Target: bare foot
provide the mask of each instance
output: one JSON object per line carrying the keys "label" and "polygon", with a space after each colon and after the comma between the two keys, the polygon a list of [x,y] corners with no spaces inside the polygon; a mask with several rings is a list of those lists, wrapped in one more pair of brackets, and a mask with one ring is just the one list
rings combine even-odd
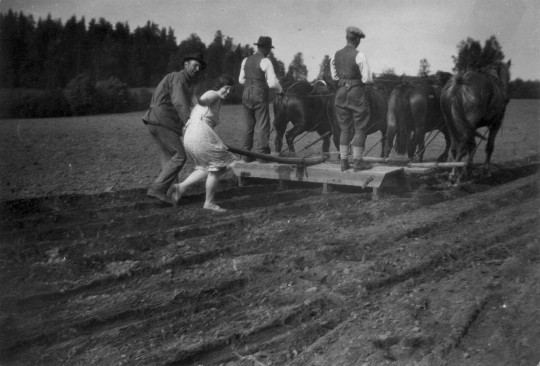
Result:
{"label": "bare foot", "polygon": [[204,204],[203,209],[211,210],[217,212],[227,212],[227,210],[213,203],[206,204],[205,202],[205,206]]}
{"label": "bare foot", "polygon": [[180,184],[173,184],[172,189],[171,197],[174,207],[178,207],[178,205],[183,193],[184,193],[180,186]]}

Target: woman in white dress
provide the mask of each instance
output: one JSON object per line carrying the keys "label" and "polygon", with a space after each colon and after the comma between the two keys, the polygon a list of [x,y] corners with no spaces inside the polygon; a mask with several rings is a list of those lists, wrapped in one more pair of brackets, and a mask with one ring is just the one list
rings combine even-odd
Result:
{"label": "woman in white dress", "polygon": [[214,88],[204,93],[192,111],[184,133],[184,148],[195,164],[195,169],[182,183],[174,184],[171,190],[171,197],[175,206],[177,206],[182,196],[186,191],[188,187],[206,178],[206,198],[203,208],[219,212],[225,212],[226,210],[217,205],[214,200],[219,182],[219,176],[229,169],[232,162],[238,158],[229,152],[226,146],[213,130],[219,123],[219,116],[221,105],[221,100],[227,98],[234,89],[234,79],[228,76],[220,76]]}

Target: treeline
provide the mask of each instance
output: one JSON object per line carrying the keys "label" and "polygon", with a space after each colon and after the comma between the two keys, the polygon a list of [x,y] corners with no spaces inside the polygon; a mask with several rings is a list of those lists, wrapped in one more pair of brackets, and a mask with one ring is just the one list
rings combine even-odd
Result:
{"label": "treeline", "polygon": [[[212,80],[223,72],[237,78],[243,58],[255,52],[253,46],[237,44],[218,30],[212,42],[207,46],[195,33],[178,43],[172,28],[162,28],[151,22],[132,31],[127,23],[119,22],[113,25],[104,19],[86,21],[84,17],[78,20],[74,15],[64,23],[49,16],[36,22],[31,15],[9,11],[0,15],[0,102],[0,118],[17,117],[50,117],[85,114],[133,111],[147,109],[151,96],[149,89],[154,87],[166,73],[181,69],[183,57],[192,52],[203,52],[208,65],[201,77],[200,89],[208,88]],[[469,38],[458,45],[458,56],[453,56],[456,72],[478,67],[486,63],[505,58],[501,48],[495,37],[490,37],[483,47],[479,42]],[[271,53],[269,57],[284,88],[298,80],[307,80],[308,76],[302,53],[298,52],[287,67]],[[511,82],[511,98],[540,98],[540,81],[525,81],[517,79]],[[330,57],[324,54],[318,75],[314,79],[330,79]],[[426,59],[421,59],[419,75],[429,75],[429,64]],[[235,103],[240,102],[242,89],[238,87],[230,102]]]}
{"label": "treeline", "polygon": [[[461,41],[457,46],[458,52],[458,56],[452,56],[454,63],[454,72],[463,72],[469,70],[476,70],[481,69],[495,62],[503,61],[505,57],[500,44],[495,36],[492,36],[485,41],[483,47],[480,42],[469,37],[465,40]],[[511,81],[509,90],[510,98],[515,99],[540,99],[540,81],[524,81],[520,78]]]}
{"label": "treeline", "polygon": [[225,71],[237,76],[242,59],[253,52],[253,47],[246,45],[234,44],[233,39],[217,31],[213,42],[207,47],[195,33],[178,44],[173,30],[162,28],[151,22],[132,31],[127,23],[117,23],[113,25],[102,18],[98,20],[93,19],[87,24],[85,18],[77,19],[74,15],[63,24],[61,20],[52,19],[50,15],[45,19],[40,19],[36,22],[31,15],[27,16],[22,13],[15,14],[11,10],[6,14],[0,13],[0,88],[24,88],[53,89],[64,88],[72,79],[81,74],[85,74],[95,80],[106,80],[112,76],[132,87],[154,87],[166,73],[181,68],[184,55],[193,52],[203,52],[208,59],[207,77],[213,77]]}
{"label": "treeline", "polygon": [[[1,105],[0,118],[15,117],[45,117],[140,110],[148,107],[151,95],[146,88],[154,88],[164,75],[172,71],[181,69],[183,56],[195,52],[203,52],[207,62],[207,68],[201,76],[200,87],[208,87],[211,81],[223,73],[238,77],[243,57],[253,54],[254,48],[249,45],[236,44],[231,37],[224,36],[221,31],[216,31],[214,40],[207,46],[196,34],[192,34],[178,44],[173,30],[162,28],[151,22],[132,31],[127,23],[117,23],[113,25],[104,19],[92,20],[87,24],[85,18],[78,19],[74,16],[64,23],[49,16],[36,22],[31,15],[9,11],[0,15],[0,90]],[[271,54],[270,56],[279,78],[285,78],[285,65]],[[236,90],[231,102],[239,102],[241,90]]]}

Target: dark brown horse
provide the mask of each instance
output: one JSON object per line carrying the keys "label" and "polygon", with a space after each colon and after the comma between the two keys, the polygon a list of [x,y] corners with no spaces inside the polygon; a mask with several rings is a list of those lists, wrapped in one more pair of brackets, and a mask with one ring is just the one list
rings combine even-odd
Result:
{"label": "dark brown horse", "polygon": [[[455,75],[450,79],[443,89],[441,97],[441,107],[444,118],[451,137],[451,154],[454,161],[460,161],[468,154],[466,174],[468,176],[471,170],[476,146],[475,136],[479,136],[476,129],[487,126],[489,133],[485,150],[486,154],[485,164],[489,167],[492,153],[494,149],[494,140],[501,126],[509,100],[508,91],[510,79],[510,72],[511,60],[506,63],[498,62],[479,71],[469,71]],[[462,172],[456,179],[460,180],[464,176]],[[456,175],[455,170],[452,175]]]}
{"label": "dark brown horse", "polygon": [[[330,139],[332,132],[333,108],[333,94],[331,89],[322,81],[317,81],[313,85],[305,81],[299,81],[291,85],[286,91],[284,96],[276,98],[273,105],[275,118],[274,121],[274,127],[276,131],[275,144],[275,153],[282,153],[283,137],[285,136],[288,148],[291,153],[295,153],[294,142],[295,138],[304,132],[317,132],[323,139],[322,149],[323,155],[329,155]],[[293,128],[285,132],[289,122],[293,123]]]}
{"label": "dark brown horse", "polygon": [[394,138],[397,133],[396,144],[396,152],[402,155],[406,153],[411,160],[418,156],[418,161],[422,162],[425,149],[424,134],[436,130],[442,131],[445,139],[446,147],[442,154],[438,157],[437,161],[447,161],[450,145],[450,137],[441,112],[440,105],[441,84],[445,83],[448,79],[444,80],[439,79],[436,83],[430,84],[426,78],[419,78],[413,81],[402,82],[392,91],[389,98],[387,119],[388,127],[386,138],[386,144],[387,150],[384,155],[388,157]]}

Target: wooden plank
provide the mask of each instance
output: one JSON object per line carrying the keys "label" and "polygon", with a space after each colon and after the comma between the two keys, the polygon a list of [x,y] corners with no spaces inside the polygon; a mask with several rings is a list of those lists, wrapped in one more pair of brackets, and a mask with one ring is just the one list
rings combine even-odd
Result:
{"label": "wooden plank", "polygon": [[468,164],[465,162],[425,162],[421,163],[412,163],[408,164],[408,166],[418,168],[424,167],[443,168],[465,167]]}
{"label": "wooden plank", "polygon": [[238,177],[247,177],[296,181],[300,181],[341,185],[358,186],[363,188],[368,187],[380,187],[384,185],[400,186],[404,178],[404,168],[398,167],[380,165],[376,166],[371,169],[355,172],[351,169],[343,172],[340,169],[340,165],[325,163],[306,167],[295,165],[272,163],[260,163],[256,162],[248,163],[238,161],[233,164],[233,170]]}
{"label": "wooden plank", "polygon": [[398,157],[386,158],[367,156],[363,156],[362,159],[364,161],[376,163],[398,164],[404,165],[408,163],[409,159],[405,157],[402,158]]}
{"label": "wooden plank", "polygon": [[405,173],[408,174],[428,174],[434,172],[436,169],[432,167],[403,167]]}

